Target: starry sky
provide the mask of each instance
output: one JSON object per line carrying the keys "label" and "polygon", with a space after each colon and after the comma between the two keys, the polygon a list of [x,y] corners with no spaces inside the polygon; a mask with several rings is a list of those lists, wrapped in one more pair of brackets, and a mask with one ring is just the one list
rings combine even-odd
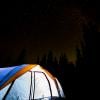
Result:
{"label": "starry sky", "polygon": [[[24,47],[27,51],[28,62],[30,63],[34,61],[38,55],[39,56],[40,56],[46,53],[50,50],[54,51],[54,55],[58,57],[61,53],[66,53],[69,59],[69,61],[71,61],[75,62],[76,57],[76,53],[75,52],[76,46],[80,46],[80,40],[82,40],[82,26],[81,26],[83,22],[85,23],[89,20],[94,20],[95,18],[95,7],[91,6],[88,6],[88,2],[86,6],[85,3],[80,4],[82,3],[78,2],[74,2],[74,0],[67,0],[67,2],[64,0],[39,0],[35,1],[31,2],[16,2],[12,3],[8,2],[9,3],[4,3],[1,10],[1,16],[0,23],[1,21],[0,40],[0,54],[3,58],[1,59],[5,59],[9,56],[10,56],[14,59],[16,59]],[[86,0],[84,1],[89,1],[87,0]],[[83,6],[85,5],[86,7]]]}

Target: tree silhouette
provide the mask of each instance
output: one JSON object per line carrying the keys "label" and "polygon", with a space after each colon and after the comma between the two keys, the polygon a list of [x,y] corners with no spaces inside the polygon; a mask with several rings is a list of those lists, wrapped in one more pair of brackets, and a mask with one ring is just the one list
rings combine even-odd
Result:
{"label": "tree silhouette", "polygon": [[53,52],[51,51],[49,51],[47,55],[47,66],[52,66],[53,64],[54,57],[53,56]]}
{"label": "tree silhouette", "polygon": [[44,54],[41,59],[40,61],[40,65],[46,68],[47,62],[47,58],[45,54]]}
{"label": "tree silhouette", "polygon": [[56,57],[54,57],[54,62],[53,60],[54,65],[53,66],[58,68],[58,61]]}
{"label": "tree silhouette", "polygon": [[27,60],[26,49],[23,49],[20,54],[18,58],[14,64],[16,65],[25,64],[27,63]]}
{"label": "tree silhouette", "polygon": [[38,56],[37,55],[36,64],[40,64],[40,57]]}
{"label": "tree silhouette", "polygon": [[88,71],[86,72],[91,71],[89,72],[93,71],[94,67],[91,67],[96,65],[96,59],[98,54],[97,53],[97,45],[96,47],[97,43],[96,41],[98,40],[96,38],[98,33],[97,30],[96,24],[91,22],[90,22],[86,25],[87,24],[83,24],[83,41],[81,43],[81,51],[78,47],[76,50],[77,61],[76,62],[77,69],[80,69],[82,71],[86,71],[84,72]]}
{"label": "tree silhouette", "polygon": [[14,61],[13,61],[11,57],[9,56],[5,61],[3,65],[4,67],[11,66],[12,66]]}
{"label": "tree silhouette", "polygon": [[61,54],[59,60],[59,69],[61,76],[65,74],[67,71],[68,73],[68,59],[65,53],[63,54]]}
{"label": "tree silhouette", "polygon": [[96,48],[97,43],[96,42],[97,40],[96,39],[98,32],[97,31],[96,24],[94,24],[91,22],[89,22],[87,26],[85,24],[83,28],[84,35],[83,33],[84,41],[85,47],[84,45],[85,49],[84,47],[85,51],[84,49],[85,53],[83,51],[84,56],[83,54],[84,66],[86,65],[87,67],[87,71],[92,71],[93,69],[93,67],[91,67],[96,65],[96,61],[97,49],[96,50],[97,46]]}
{"label": "tree silhouette", "polygon": [[[77,51],[77,57],[76,68],[80,70],[77,70],[82,73],[78,74],[77,79],[76,77],[77,83],[76,81],[77,90],[81,92],[75,92],[78,93],[81,97],[86,98],[84,97],[90,98],[92,93],[93,96],[94,94],[95,93],[90,91],[93,91],[91,87],[90,88],[90,84],[95,85],[91,83],[93,82],[92,81],[95,79],[92,77],[95,77],[94,73],[95,71],[97,72],[96,68],[97,62],[96,64],[98,53],[97,48],[98,50],[97,43],[97,38],[96,38],[99,33],[97,30],[96,24],[91,22],[87,23],[89,24],[83,24],[83,42],[81,42],[81,51],[78,47],[76,51]],[[78,86],[81,85],[81,87]],[[85,95],[84,93],[85,91]],[[85,87],[82,87],[83,86]]]}
{"label": "tree silhouette", "polygon": [[47,68],[54,76],[59,77],[59,67],[57,58],[55,57],[54,56],[52,51],[49,51],[47,55],[47,65],[46,63]]}
{"label": "tree silhouette", "polygon": [[81,52],[81,51],[77,46],[76,51],[76,59],[77,57],[76,62],[76,72],[79,72],[81,70],[82,66],[82,62],[83,58]]}

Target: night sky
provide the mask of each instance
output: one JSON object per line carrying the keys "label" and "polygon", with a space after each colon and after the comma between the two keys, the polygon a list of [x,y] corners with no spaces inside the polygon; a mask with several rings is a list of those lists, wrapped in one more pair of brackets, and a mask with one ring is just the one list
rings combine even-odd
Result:
{"label": "night sky", "polygon": [[[52,50],[57,57],[62,53],[66,53],[70,61],[75,61],[75,52],[76,46],[80,46],[80,41],[82,38],[82,29],[81,25],[84,21],[85,24],[88,20],[94,20],[95,18],[95,7],[91,6],[88,6],[88,2],[87,5],[87,9],[85,9],[84,5],[81,5],[85,3],[75,2],[73,1],[75,0],[67,0],[67,2],[65,2],[65,0],[39,0],[35,1],[31,2],[14,2],[10,3],[9,1],[7,2],[2,4],[1,14],[0,25],[1,23],[0,38],[0,54],[3,58],[1,59],[5,59],[10,56],[11,58],[16,59],[24,47],[27,51],[28,62],[31,63],[35,60],[37,56],[40,56],[46,53],[50,50]],[[83,1],[87,1],[89,0],[85,0]]]}

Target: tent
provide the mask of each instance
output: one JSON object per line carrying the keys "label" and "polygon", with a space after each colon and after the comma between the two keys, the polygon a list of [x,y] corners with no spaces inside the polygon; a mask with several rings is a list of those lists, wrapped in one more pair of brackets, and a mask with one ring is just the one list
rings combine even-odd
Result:
{"label": "tent", "polygon": [[65,98],[62,88],[59,82],[56,77],[55,77],[50,73],[39,65],[35,64],[23,64],[23,65],[8,67],[4,68],[0,68],[0,100],[56,100],[60,99],[58,100]]}

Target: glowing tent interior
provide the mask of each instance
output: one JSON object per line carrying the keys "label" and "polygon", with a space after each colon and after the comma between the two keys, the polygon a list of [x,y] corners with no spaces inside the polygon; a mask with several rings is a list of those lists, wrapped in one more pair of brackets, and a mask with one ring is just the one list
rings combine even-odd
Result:
{"label": "glowing tent interior", "polygon": [[24,64],[22,65],[16,66],[4,68],[0,68],[0,100],[53,100],[64,99],[65,97],[61,86],[59,82],[56,77],[55,77],[50,73],[46,70],[41,67],[40,65],[32,64]]}

